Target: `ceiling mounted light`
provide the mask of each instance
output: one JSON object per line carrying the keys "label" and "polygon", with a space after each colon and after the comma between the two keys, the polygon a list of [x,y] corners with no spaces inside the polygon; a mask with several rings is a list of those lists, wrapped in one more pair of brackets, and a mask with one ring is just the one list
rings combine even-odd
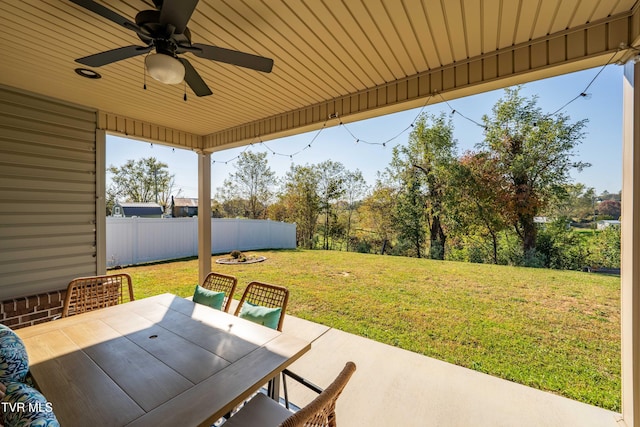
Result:
{"label": "ceiling mounted light", "polygon": [[97,79],[102,78],[100,74],[92,70],[85,68],[77,68],[73,70],[79,75],[86,78],[93,79]]}
{"label": "ceiling mounted light", "polygon": [[161,53],[146,55],[145,61],[146,69],[151,77],[165,84],[176,84],[183,81],[185,73],[184,65],[177,59],[171,56]]}

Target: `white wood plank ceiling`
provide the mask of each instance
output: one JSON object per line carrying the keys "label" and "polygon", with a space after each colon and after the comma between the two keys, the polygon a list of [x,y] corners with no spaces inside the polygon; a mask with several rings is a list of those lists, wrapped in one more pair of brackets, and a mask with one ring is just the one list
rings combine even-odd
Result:
{"label": "white wood plank ceiling", "polygon": [[[621,43],[632,44],[637,33],[636,0],[224,0],[200,0],[188,25],[194,41],[274,58],[274,72],[266,74],[185,54],[212,90],[214,95],[198,98],[187,88],[188,102],[183,101],[184,85],[165,85],[147,77],[147,90],[143,90],[143,55],[94,69],[103,76],[98,80],[85,79],[74,73],[74,59],[122,46],[141,43],[135,33],[65,0],[4,0],[0,2],[0,23],[4,32],[0,44],[0,84],[95,108],[106,115],[184,132],[192,137],[185,144],[213,148],[248,139],[250,133],[277,134],[320,124],[328,103],[404,82],[411,86],[411,79],[461,64],[470,64],[468,68],[456,70],[452,86],[447,88],[445,72],[437,85],[434,76],[426,87],[418,87],[407,96],[386,96],[372,104],[356,100],[342,114],[346,117],[378,114],[387,103],[394,111],[409,107],[406,99],[420,100],[431,91],[466,88],[466,94],[487,89],[478,83],[523,74],[534,69],[547,69],[573,62],[573,70],[604,63]],[[133,21],[137,11],[155,8],[150,0],[99,1],[100,3]],[[486,64],[474,68],[472,63],[525,46],[525,64],[519,72],[518,55],[500,58],[496,77]],[[554,49],[534,47],[551,44],[563,37],[561,59],[553,62]],[[536,64],[534,55],[546,55],[545,63]],[[104,120],[107,130],[124,131]],[[508,73],[499,71],[514,62]],[[591,25],[600,28],[589,33]]]}

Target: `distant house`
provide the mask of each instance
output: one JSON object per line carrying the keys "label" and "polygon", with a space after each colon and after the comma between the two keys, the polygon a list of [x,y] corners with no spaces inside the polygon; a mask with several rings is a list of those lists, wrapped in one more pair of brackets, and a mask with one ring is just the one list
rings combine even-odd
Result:
{"label": "distant house", "polygon": [[609,227],[620,227],[622,223],[618,220],[601,220],[597,222],[597,229],[599,230],[603,230]]}
{"label": "distant house", "polygon": [[172,195],[171,208],[170,212],[173,217],[192,217],[198,215],[198,198],[174,198]]}
{"label": "distant house", "polygon": [[537,224],[543,224],[552,223],[553,221],[554,220],[544,216],[537,216],[533,218],[533,222]]}
{"label": "distant house", "polygon": [[163,209],[158,203],[147,203],[124,202],[120,203],[116,203],[112,210],[112,216],[121,218],[128,217],[157,218],[161,218],[163,213]]}

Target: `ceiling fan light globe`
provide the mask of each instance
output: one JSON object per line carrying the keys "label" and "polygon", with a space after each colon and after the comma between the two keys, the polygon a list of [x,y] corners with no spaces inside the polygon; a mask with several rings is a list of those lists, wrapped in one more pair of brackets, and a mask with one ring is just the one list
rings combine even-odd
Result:
{"label": "ceiling fan light globe", "polygon": [[184,65],[177,59],[168,55],[160,53],[157,53],[146,56],[145,63],[146,68],[150,76],[156,80],[166,84],[176,84],[180,83],[184,80],[185,70]]}

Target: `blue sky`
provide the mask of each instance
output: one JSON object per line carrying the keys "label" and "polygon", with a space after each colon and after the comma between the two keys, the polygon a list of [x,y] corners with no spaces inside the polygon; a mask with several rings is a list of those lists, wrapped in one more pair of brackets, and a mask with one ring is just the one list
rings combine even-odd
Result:
{"label": "blue sky", "polygon": [[[530,83],[524,86],[521,94],[525,96],[538,95],[538,106],[546,113],[554,112],[583,92],[592,80],[598,76],[586,91],[588,97],[580,97],[562,110],[573,121],[588,118],[585,138],[578,148],[576,159],[593,164],[590,168],[572,174],[573,180],[595,188],[599,194],[603,191],[618,192],[621,188],[622,170],[622,66],[608,65],[602,71],[602,67]],[[384,146],[380,144],[397,136],[412,123],[422,109],[418,108],[381,117],[339,126],[337,120],[331,120],[323,130],[254,144],[247,149],[256,152],[267,151],[269,165],[279,178],[283,177],[292,164],[316,164],[328,159],[341,162],[350,170],[360,169],[369,185],[374,185],[377,171],[382,171],[390,162],[393,145],[407,144],[408,130]],[[175,175],[176,187],[182,189],[183,197],[197,197],[197,157],[193,152],[108,135],[107,141],[106,165],[120,166],[130,159],[138,159],[152,156],[168,164],[170,172]],[[472,149],[482,138],[482,129],[461,115],[480,123],[483,114],[490,114],[492,106],[504,93],[503,89],[478,95],[440,103],[426,107],[423,111],[433,114],[456,111],[452,118],[459,153]],[[245,147],[212,153],[212,194],[235,169],[233,160]]]}

